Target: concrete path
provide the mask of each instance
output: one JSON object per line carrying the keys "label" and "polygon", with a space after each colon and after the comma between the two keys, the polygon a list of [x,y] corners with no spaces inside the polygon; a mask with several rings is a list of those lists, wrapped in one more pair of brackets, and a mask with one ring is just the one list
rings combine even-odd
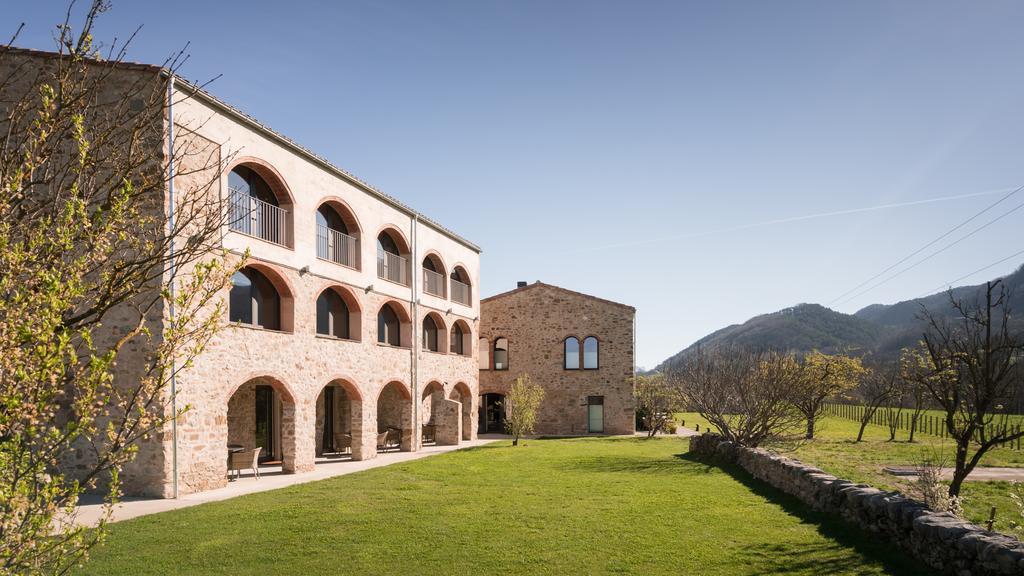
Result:
{"label": "concrete path", "polygon": [[[111,521],[119,521],[155,513],[184,508],[210,502],[220,501],[236,497],[335,477],[467,448],[479,446],[507,438],[502,435],[482,435],[476,441],[464,441],[457,446],[427,446],[416,452],[393,452],[383,453],[369,460],[353,461],[347,458],[339,459],[318,458],[315,471],[296,474],[283,474],[279,468],[260,468],[261,478],[257,480],[249,473],[221,488],[182,496],[177,499],[125,498],[115,506]],[[94,526],[102,513],[102,502],[96,496],[83,496],[80,501],[74,521],[79,525]]]}
{"label": "concrete path", "polygon": [[[983,467],[979,466],[972,471],[965,480],[970,481],[1017,481],[1024,482],[1024,468],[1002,467]],[[916,467],[905,466],[884,467],[883,472],[910,479],[916,479],[918,471]],[[953,473],[953,468],[943,467],[941,471],[941,477],[946,480],[952,479]]]}

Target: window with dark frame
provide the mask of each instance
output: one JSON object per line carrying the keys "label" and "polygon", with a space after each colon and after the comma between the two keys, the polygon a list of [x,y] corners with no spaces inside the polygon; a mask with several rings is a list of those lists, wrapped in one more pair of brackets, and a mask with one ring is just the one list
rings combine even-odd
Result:
{"label": "window with dark frame", "polygon": [[400,331],[401,325],[398,316],[392,308],[391,304],[385,303],[378,313],[378,342],[384,344],[388,344],[392,346],[401,346],[401,341]]}
{"label": "window with dark frame", "polygon": [[583,343],[583,369],[588,370],[599,369],[599,340],[595,337],[591,336],[586,338]]}
{"label": "window with dark frame", "polygon": [[328,288],[321,293],[317,300],[316,306],[317,334],[345,339],[350,339],[350,311],[345,301],[335,290]]}
{"label": "window with dark frame", "polygon": [[576,370],[580,368],[580,343],[577,337],[570,336],[565,339],[564,344],[564,369],[569,370]]}
{"label": "window with dark frame", "polygon": [[422,335],[424,349],[434,352],[439,352],[439,347],[438,328],[436,323],[431,316],[426,316],[423,321],[423,337]]}
{"label": "window with dark frame", "polygon": [[457,323],[452,326],[450,341],[450,351],[455,354],[464,355],[464,333],[460,325]]}
{"label": "window with dark frame", "polygon": [[494,370],[509,370],[508,354],[509,348],[508,339],[503,337],[495,339],[494,348]]}
{"label": "window with dark frame", "polygon": [[257,270],[250,268],[244,268],[232,275],[232,286],[229,296],[229,321],[271,330],[280,330],[281,325],[280,316],[280,297],[270,280]]}

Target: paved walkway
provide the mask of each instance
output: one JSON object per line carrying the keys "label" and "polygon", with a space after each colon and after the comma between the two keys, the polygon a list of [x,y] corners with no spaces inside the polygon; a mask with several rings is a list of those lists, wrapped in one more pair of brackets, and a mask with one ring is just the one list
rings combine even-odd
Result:
{"label": "paved walkway", "polygon": [[[986,467],[978,466],[968,476],[964,481],[1019,481],[1024,482],[1024,468],[1004,467]],[[883,472],[910,479],[916,479],[918,472],[917,467],[905,466],[884,467]],[[953,468],[943,467],[940,472],[942,478],[946,480],[952,479],[953,473]]]}
{"label": "paved walkway", "polygon": [[[127,497],[115,506],[111,521],[119,521],[161,512],[189,507],[209,502],[220,501],[236,497],[335,477],[398,463],[415,460],[460,449],[484,445],[508,437],[490,434],[481,436],[478,440],[464,441],[457,446],[427,446],[416,452],[385,452],[370,460],[354,461],[347,458],[338,459],[318,458],[316,468],[310,472],[295,474],[283,474],[280,468],[260,468],[261,478],[257,481],[250,473],[222,488],[182,496],[177,499],[133,498]],[[97,496],[82,496],[75,521],[80,525],[95,526],[102,512],[102,504]]]}

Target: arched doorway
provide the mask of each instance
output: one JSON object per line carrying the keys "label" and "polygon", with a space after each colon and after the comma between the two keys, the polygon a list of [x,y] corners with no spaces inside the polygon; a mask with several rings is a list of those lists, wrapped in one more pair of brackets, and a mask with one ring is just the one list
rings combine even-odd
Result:
{"label": "arched doorway", "polygon": [[444,399],[444,392],[443,385],[438,382],[434,381],[428,384],[424,389],[421,400],[421,419],[423,423],[421,433],[421,440],[423,444],[436,443],[437,439],[437,428],[439,423],[436,417],[434,408],[438,401]]}
{"label": "arched doorway", "polygon": [[479,420],[478,425],[478,432],[482,434],[489,433],[505,433],[505,396],[497,393],[485,393],[480,396]]}
{"label": "arched doorway", "polygon": [[317,456],[333,458],[348,457],[360,460],[362,445],[362,399],[356,387],[346,380],[338,379],[332,381],[321,390],[316,401],[315,438]]}
{"label": "arched doorway", "polygon": [[462,428],[461,426],[462,440],[472,440],[473,413],[472,396],[468,386],[464,383],[460,382],[455,385],[450,395],[450,399],[461,403]]}
{"label": "arched doorway", "polygon": [[383,387],[377,398],[377,452],[398,449],[404,451],[411,451],[413,447],[412,397],[408,389],[402,382],[392,381]]}
{"label": "arched doorway", "polygon": [[259,451],[258,458],[260,465],[279,466],[288,474],[296,471],[295,401],[292,394],[283,383],[272,377],[257,377],[249,380],[237,388],[227,401],[226,411],[227,437],[228,449],[235,452]]}

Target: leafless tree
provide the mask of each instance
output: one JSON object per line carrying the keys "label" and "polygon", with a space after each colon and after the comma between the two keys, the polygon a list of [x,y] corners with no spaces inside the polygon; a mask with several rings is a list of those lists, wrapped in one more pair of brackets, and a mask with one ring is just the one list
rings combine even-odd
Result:
{"label": "leafless tree", "polygon": [[898,375],[898,366],[894,366],[882,364],[866,368],[865,372],[859,380],[858,386],[853,392],[864,408],[860,416],[859,428],[856,441],[861,443],[866,426],[871,422],[880,407],[890,399],[896,390]]}
{"label": "leafless tree", "polygon": [[[169,383],[202,349],[224,322],[221,297],[240,258],[229,257],[218,247],[224,218],[216,191],[224,163],[218,149],[180,125],[172,146],[165,142],[169,78],[185,58],[180,52],[158,67],[130,64],[124,61],[126,44],[113,44],[103,53],[92,43],[95,20],[109,7],[105,1],[92,1],[77,32],[72,25],[72,9],[57,32],[57,53],[47,55],[0,45],[0,485],[0,574],[63,574],[82,561],[93,544],[103,535],[111,504],[119,496],[119,473],[147,438],[162,435],[165,425],[179,414],[172,410]],[[104,488],[108,510],[97,530],[86,530],[74,523],[75,505],[82,490]],[[172,162],[178,191],[172,205],[166,194]],[[80,453],[72,474],[61,466],[66,455]]]}
{"label": "leafless tree", "polygon": [[1011,313],[1008,293],[1004,284],[999,280],[987,283],[980,297],[967,300],[957,300],[950,291],[949,300],[955,315],[953,319],[924,308],[920,316],[928,324],[919,348],[905,351],[902,359],[904,372],[908,377],[923,386],[943,412],[946,431],[956,445],[953,477],[949,489],[950,496],[959,496],[963,481],[990,449],[1024,436],[1010,425],[1003,407],[1014,401],[1022,392],[1021,358],[1024,353],[1024,339],[1010,330]]}
{"label": "leafless tree", "polygon": [[727,439],[743,446],[756,447],[765,441],[790,431],[802,423],[801,413],[794,407],[793,398],[799,370],[796,360],[792,356],[771,352],[752,352],[741,349],[721,349],[709,352],[701,352],[685,362],[669,377],[679,385],[687,405],[701,414]]}

